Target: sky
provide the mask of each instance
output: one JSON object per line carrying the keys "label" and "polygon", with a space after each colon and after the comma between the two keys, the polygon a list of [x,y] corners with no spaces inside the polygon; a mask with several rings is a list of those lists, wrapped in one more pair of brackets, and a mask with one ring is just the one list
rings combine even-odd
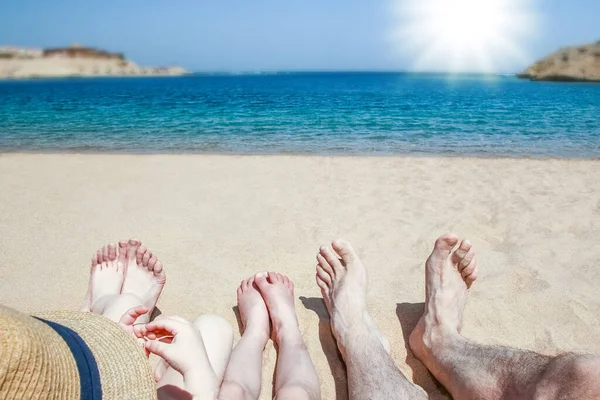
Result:
{"label": "sky", "polygon": [[[36,47],[61,47],[76,43],[122,53],[140,65],[180,65],[192,71],[364,70],[443,70],[447,68],[442,55],[423,66],[415,63],[428,44],[397,33],[410,23],[407,16],[398,17],[398,8],[424,0],[118,0],[1,0],[0,5],[0,46],[9,45]],[[519,72],[537,59],[563,46],[600,41],[600,0],[495,0],[519,4],[527,2],[528,15],[534,15],[536,23],[512,41],[521,51],[521,57],[505,57],[497,51],[496,58],[504,61],[491,67],[498,72]],[[466,63],[465,69],[478,70],[478,65]],[[449,4],[456,0],[429,0]]]}

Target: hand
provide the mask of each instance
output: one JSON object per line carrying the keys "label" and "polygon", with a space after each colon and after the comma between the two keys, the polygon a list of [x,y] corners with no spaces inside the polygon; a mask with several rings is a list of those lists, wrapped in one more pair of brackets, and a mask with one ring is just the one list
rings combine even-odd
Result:
{"label": "hand", "polygon": [[124,315],[120,318],[119,323],[121,326],[127,333],[134,334],[134,324],[137,319],[142,315],[146,314],[150,310],[143,306],[138,306],[128,310]]}
{"label": "hand", "polygon": [[196,373],[205,366],[201,363],[208,360],[203,341],[200,332],[189,322],[182,318],[174,316],[164,319],[151,322],[145,325],[137,325],[133,326],[135,335],[139,338],[143,338],[147,340],[145,344],[145,349],[150,352],[162,357],[170,366],[179,372],[184,376]]}

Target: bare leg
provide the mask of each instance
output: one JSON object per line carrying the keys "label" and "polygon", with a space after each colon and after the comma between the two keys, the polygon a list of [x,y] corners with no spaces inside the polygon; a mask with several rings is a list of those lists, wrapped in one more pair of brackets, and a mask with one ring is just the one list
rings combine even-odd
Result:
{"label": "bare leg", "polygon": [[349,399],[417,399],[426,398],[424,391],[409,381],[395,365],[386,348],[387,341],[382,339],[382,334],[378,331],[367,310],[366,299],[367,278],[366,269],[349,243],[343,240],[337,240],[332,243],[333,250],[327,246],[321,247],[317,259],[317,283],[320,288],[331,318],[331,328],[347,367]]}
{"label": "bare leg", "polygon": [[[233,339],[233,332],[230,324],[222,318],[214,315],[202,315],[194,320],[193,325],[201,334],[210,367],[216,380],[213,385],[220,388],[231,352]],[[162,360],[155,371],[155,377],[158,383],[158,397],[161,399],[182,396],[185,391],[185,387],[183,376]]]}
{"label": "bare leg", "polygon": [[233,350],[225,374],[219,397],[224,400],[239,399],[258,399],[261,390],[262,354],[269,338],[270,329],[269,324],[269,317],[266,305],[254,282],[254,276],[241,282],[237,290],[238,305],[241,318],[244,325],[244,331],[242,337]]}
{"label": "bare leg", "polygon": [[300,332],[294,304],[294,286],[288,277],[275,272],[269,272],[268,275],[263,273],[256,275],[255,281],[267,306],[272,323],[273,331],[272,337],[278,347],[278,356],[275,374],[275,397],[282,400],[287,399],[298,399],[315,400],[320,399],[320,386],[315,369]]}
{"label": "bare leg", "polygon": [[410,338],[410,346],[415,354],[450,392],[456,399],[579,399],[600,397],[600,357],[567,354],[554,358],[532,352],[502,347],[486,346],[472,342],[460,335],[464,307],[466,303],[468,289],[477,277],[476,262],[470,243],[464,240],[454,252],[453,248],[458,244],[458,238],[448,233],[437,240],[433,251],[426,263],[426,301],[425,312]]}

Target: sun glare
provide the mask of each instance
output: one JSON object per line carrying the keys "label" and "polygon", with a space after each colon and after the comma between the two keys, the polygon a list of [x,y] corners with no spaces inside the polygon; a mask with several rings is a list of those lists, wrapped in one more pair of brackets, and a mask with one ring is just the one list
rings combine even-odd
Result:
{"label": "sun glare", "polygon": [[520,44],[535,32],[536,19],[530,1],[524,0],[394,0],[395,30],[393,36],[393,42],[396,49],[409,56],[414,61],[413,68],[418,71],[483,72],[495,72],[504,71],[512,65],[524,62],[527,58]]}

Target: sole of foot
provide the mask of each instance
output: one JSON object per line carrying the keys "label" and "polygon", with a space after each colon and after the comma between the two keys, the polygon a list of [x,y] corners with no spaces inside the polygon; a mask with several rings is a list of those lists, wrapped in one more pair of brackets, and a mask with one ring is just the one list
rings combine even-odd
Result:
{"label": "sole of foot", "polygon": [[254,276],[243,280],[237,290],[237,300],[238,308],[244,329],[244,335],[250,335],[258,341],[263,342],[265,346],[270,336],[270,323],[268,309],[254,281]]}
{"label": "sole of foot", "polygon": [[410,346],[414,354],[422,360],[430,356],[438,342],[450,339],[454,336],[459,334],[462,327],[463,313],[466,303],[469,288],[477,278],[477,263],[471,243],[466,239],[461,241],[453,234],[449,233],[438,238],[435,243],[433,251],[425,263],[426,285],[426,294],[425,311],[409,339]]}
{"label": "sole of foot", "polygon": [[331,243],[331,246],[321,246],[317,255],[316,282],[320,289],[330,316],[332,331],[337,340],[340,351],[344,354],[348,334],[352,333],[358,328],[375,334],[387,353],[391,353],[389,342],[376,327],[367,309],[366,299],[367,287],[367,273],[364,265],[351,245],[343,239],[337,239]]}
{"label": "sole of foot", "polygon": [[93,254],[90,269],[90,279],[87,293],[85,297],[84,304],[81,311],[89,312],[95,309],[94,305],[97,304],[98,300],[106,296],[111,296],[120,294],[124,281],[125,265],[118,261],[117,248],[112,243],[103,247]]}
{"label": "sole of foot", "polygon": [[294,289],[293,283],[287,276],[274,272],[262,273],[255,274],[254,281],[267,307],[272,325],[272,333],[271,338],[280,345],[287,340],[292,341],[302,340],[301,337],[295,308]]}
{"label": "sole of foot", "polygon": [[166,281],[166,275],[162,264],[154,254],[149,250],[141,245],[140,241],[135,239],[131,239],[127,242],[119,242],[119,257],[122,257],[121,251],[125,253],[125,262],[126,268],[125,277],[121,294],[131,293],[142,300],[142,304],[149,309],[150,314],[155,307]]}

